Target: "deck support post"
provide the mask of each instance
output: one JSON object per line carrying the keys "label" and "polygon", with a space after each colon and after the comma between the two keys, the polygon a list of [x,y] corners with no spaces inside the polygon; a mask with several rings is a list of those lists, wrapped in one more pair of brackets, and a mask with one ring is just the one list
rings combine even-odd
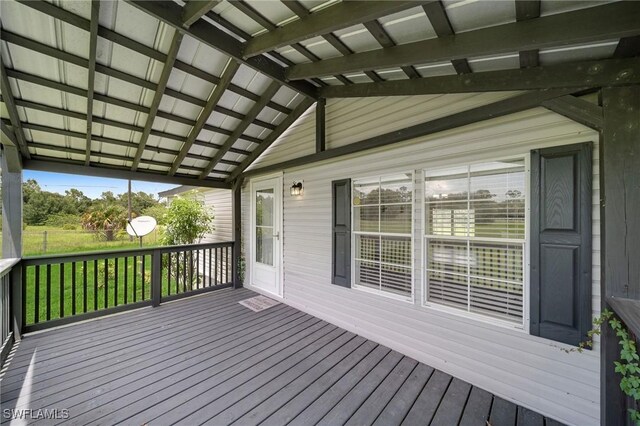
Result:
{"label": "deck support post", "polygon": [[316,104],[316,153],[320,152],[325,151],[326,147],[326,124],[325,120],[326,98],[319,98]]}
{"label": "deck support post", "polygon": [[22,254],[22,212],[23,208],[22,197],[22,170],[14,171],[14,167],[10,167],[7,150],[16,150],[16,148],[11,146],[3,146],[1,155],[0,166],[2,174],[2,258],[20,258]]}
{"label": "deck support post", "polygon": [[[640,126],[640,85],[622,87],[608,87],[602,89],[603,123],[600,147],[601,242],[601,283],[602,309],[610,308],[607,300],[612,297],[617,297],[640,300],[640,266],[636,260],[640,249],[640,216],[638,212],[640,208]],[[620,375],[614,371],[614,361],[618,360],[620,348],[617,337],[605,323],[602,330],[601,345],[601,424],[611,425],[616,424],[623,425],[629,422],[626,406],[626,398],[620,388]]]}
{"label": "deck support post", "polygon": [[244,179],[240,177],[234,181],[232,189],[232,211],[233,233],[234,246],[233,247],[233,264],[232,268],[233,272],[233,280],[234,288],[240,288],[243,286],[244,264],[244,260],[242,257],[242,234],[241,211],[242,185]]}
{"label": "deck support post", "polygon": [[152,255],[151,283],[151,292],[152,306],[155,307],[159,306],[161,304],[162,282],[162,254],[159,250],[155,250]]}

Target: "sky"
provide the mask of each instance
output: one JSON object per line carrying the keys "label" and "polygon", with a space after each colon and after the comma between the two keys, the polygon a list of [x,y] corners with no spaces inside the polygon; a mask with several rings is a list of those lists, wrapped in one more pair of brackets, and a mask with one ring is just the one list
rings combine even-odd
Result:
{"label": "sky", "polygon": [[[44,191],[55,192],[64,194],[67,189],[74,188],[78,189],[91,198],[98,198],[103,192],[110,191],[116,194],[127,192],[128,180],[85,176],[25,170],[23,172],[23,181],[30,179],[35,179]],[[141,191],[150,193],[156,196],[159,192],[176,187],[177,185],[155,183],[153,182],[132,181],[132,191],[135,192]]]}

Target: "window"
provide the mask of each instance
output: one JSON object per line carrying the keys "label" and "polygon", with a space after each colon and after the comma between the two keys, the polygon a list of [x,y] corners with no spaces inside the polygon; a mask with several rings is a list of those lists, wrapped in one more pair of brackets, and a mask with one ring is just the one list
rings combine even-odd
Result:
{"label": "window", "polygon": [[525,196],[525,159],[512,160],[467,165],[440,170],[425,170],[425,202],[426,236],[425,241],[427,302],[438,304],[523,325],[525,226],[526,215]]}
{"label": "window", "polygon": [[412,207],[413,173],[407,173],[371,179],[354,180],[352,193],[353,221],[353,235],[355,247],[354,260],[354,286],[408,298],[412,298]]}

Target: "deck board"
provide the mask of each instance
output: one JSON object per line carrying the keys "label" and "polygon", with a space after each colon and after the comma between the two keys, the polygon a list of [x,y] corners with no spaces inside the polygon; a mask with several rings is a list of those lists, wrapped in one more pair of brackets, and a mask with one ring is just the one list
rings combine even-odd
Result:
{"label": "deck board", "polygon": [[139,424],[283,425],[334,424],[363,425],[436,424],[486,425],[487,418],[494,425],[538,425],[558,423],[382,346],[284,304],[256,313],[236,303],[256,294],[246,289],[225,289],[208,294],[164,304],[157,308],[146,308],[29,335],[15,348],[10,361],[1,376],[1,397],[3,409],[69,409],[70,419],[30,421],[37,425],[60,424],[70,425]]}

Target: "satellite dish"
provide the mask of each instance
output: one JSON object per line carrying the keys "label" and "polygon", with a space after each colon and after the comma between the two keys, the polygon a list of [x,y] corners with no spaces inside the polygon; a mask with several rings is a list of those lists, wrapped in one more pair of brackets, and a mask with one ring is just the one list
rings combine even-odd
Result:
{"label": "satellite dish", "polygon": [[126,229],[127,233],[131,236],[140,237],[147,235],[153,231],[157,225],[156,221],[153,217],[149,216],[140,216],[128,222]]}

